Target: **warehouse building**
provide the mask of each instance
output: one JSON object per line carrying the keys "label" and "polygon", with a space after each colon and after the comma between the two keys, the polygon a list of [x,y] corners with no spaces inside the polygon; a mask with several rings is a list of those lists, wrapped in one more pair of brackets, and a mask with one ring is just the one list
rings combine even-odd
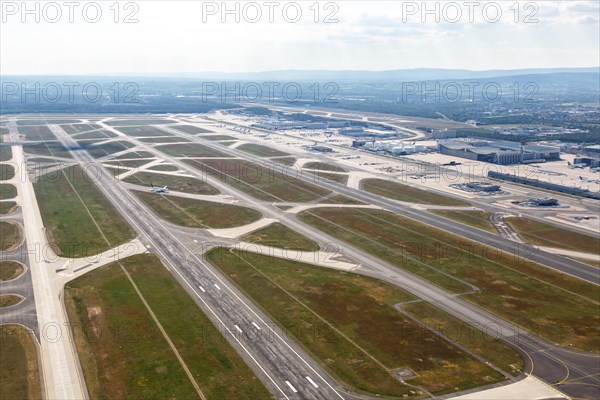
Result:
{"label": "warehouse building", "polygon": [[443,141],[439,143],[439,150],[441,154],[479,161],[503,165],[537,162],[560,160],[560,149],[556,147],[535,145],[521,145],[520,143],[500,140],[496,141],[474,140],[455,140]]}

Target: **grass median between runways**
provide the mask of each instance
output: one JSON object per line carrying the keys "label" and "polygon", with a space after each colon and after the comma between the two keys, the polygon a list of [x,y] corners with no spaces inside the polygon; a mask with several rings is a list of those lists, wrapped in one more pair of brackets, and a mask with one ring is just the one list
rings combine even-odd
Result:
{"label": "grass median between runways", "polygon": [[309,251],[319,251],[319,245],[315,242],[302,235],[280,223],[274,223],[266,227],[249,233],[241,237],[240,240],[266,246],[270,246],[292,250]]}
{"label": "grass median between runways", "polygon": [[562,228],[525,218],[513,217],[504,219],[516,232],[522,239],[532,244],[542,246],[552,247],[594,254],[600,253],[600,240],[597,234],[586,235]]}
{"label": "grass median between runways", "polygon": [[[561,345],[588,351],[598,352],[600,318],[597,286],[527,260],[520,254],[508,254],[487,246],[386,211],[367,209],[347,209],[324,208],[305,211],[298,215],[301,220],[339,239],[347,242],[399,267],[410,271],[451,291],[456,284],[451,277],[455,277],[476,286],[480,291],[465,298],[519,325],[524,329]],[[517,247],[508,250],[524,250]]]}
{"label": "grass median between runways", "polygon": [[236,227],[252,223],[260,219],[262,215],[259,211],[250,208],[215,202],[206,201],[156,193],[133,191],[136,196],[159,216],[167,221],[177,225],[192,228],[211,228],[215,229]]}
{"label": "grass median between runways", "polygon": [[35,343],[30,332],[20,325],[2,325],[0,328],[0,342],[1,346],[0,357],[0,399],[20,400],[31,399],[42,399],[41,388]]}
{"label": "grass median between runways", "polygon": [[[108,200],[97,187],[91,177],[87,176],[79,166],[73,166],[42,176],[33,184],[49,242],[58,255],[65,257],[83,257],[87,255],[94,255],[131,240],[135,237],[135,233]],[[104,239],[100,231],[110,240],[110,246]]]}
{"label": "grass median between runways", "polygon": [[417,375],[406,380],[410,384],[421,386],[437,394],[465,389],[504,380],[503,376],[396,310],[394,306],[398,303],[415,299],[412,295],[393,285],[374,279],[347,272],[332,270],[290,260],[221,248],[216,248],[206,254],[207,259],[221,270],[243,291],[303,346],[342,383],[359,391],[386,396],[402,396],[418,389],[403,384],[392,373],[409,370]]}
{"label": "grass median between runways", "polygon": [[361,180],[360,186],[362,190],[384,197],[401,201],[423,204],[449,206],[470,206],[468,202],[437,194],[433,192],[421,189],[408,185],[382,179],[371,178]]}
{"label": "grass median between runways", "polygon": [[[115,262],[88,273],[66,285],[65,300],[86,382],[91,399],[191,399],[199,397],[183,368],[124,273]],[[174,279],[154,255],[144,254],[130,257],[121,261],[181,356],[204,395],[209,399],[262,399],[273,398],[266,389],[190,297]]]}

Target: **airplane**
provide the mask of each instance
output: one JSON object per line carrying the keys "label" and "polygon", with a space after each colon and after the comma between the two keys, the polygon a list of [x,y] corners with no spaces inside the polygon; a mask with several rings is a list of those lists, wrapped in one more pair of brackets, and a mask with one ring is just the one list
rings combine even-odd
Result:
{"label": "airplane", "polygon": [[150,191],[154,193],[169,193],[169,190],[167,186],[161,187],[156,186],[151,183],[151,187]]}

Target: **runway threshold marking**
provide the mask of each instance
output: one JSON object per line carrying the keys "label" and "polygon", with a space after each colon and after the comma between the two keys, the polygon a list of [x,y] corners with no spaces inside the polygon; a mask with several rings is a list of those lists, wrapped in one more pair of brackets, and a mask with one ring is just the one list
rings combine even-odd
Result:
{"label": "runway threshold marking", "polygon": [[313,379],[312,379],[308,376],[306,376],[306,378],[313,387],[318,388],[319,388],[319,387]]}
{"label": "runway threshold marking", "polygon": [[294,393],[298,393],[298,392],[294,386],[288,381],[285,381],[285,382],[293,392]]}

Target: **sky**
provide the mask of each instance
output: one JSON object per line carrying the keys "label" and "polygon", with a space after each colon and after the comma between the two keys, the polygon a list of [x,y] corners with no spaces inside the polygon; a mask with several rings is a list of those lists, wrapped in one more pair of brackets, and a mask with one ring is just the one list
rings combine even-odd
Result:
{"label": "sky", "polygon": [[381,70],[419,68],[461,68],[475,70],[556,67],[587,67],[600,65],[600,1],[472,1],[469,7],[466,1],[283,1],[229,2],[215,1],[136,1],[116,3],[110,0],[93,2],[81,1],[71,8],[62,1],[50,2],[28,1],[29,14],[20,1],[0,1],[0,75],[36,75],[51,74],[76,75],[132,73],[154,75],[213,71],[246,72],[296,69],[361,70]]}

